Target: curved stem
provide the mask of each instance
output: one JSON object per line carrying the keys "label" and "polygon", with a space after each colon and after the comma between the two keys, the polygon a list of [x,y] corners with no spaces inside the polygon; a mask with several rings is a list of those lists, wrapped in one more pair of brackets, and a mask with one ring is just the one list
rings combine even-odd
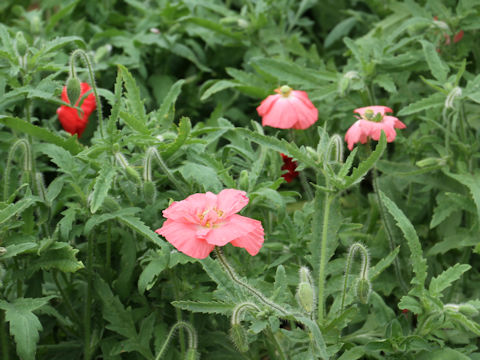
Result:
{"label": "curved stem", "polygon": [[288,311],[281,306],[272,301],[268,299],[258,290],[238,278],[238,276],[234,270],[230,265],[223,254],[221,250],[218,246],[215,246],[215,252],[220,263],[225,272],[229,275],[230,279],[245,289],[251,294],[258,300],[265,305],[270,308],[285,316],[291,315]]}
{"label": "curved stem", "polygon": [[367,278],[368,275],[369,261],[368,251],[365,246],[359,243],[354,243],[350,248],[347,258],[347,263],[346,263],[344,283],[342,295],[341,308],[340,314],[343,312],[348,282],[348,278],[353,261],[353,259],[357,251],[361,251],[362,261],[362,265],[360,277],[363,278]]}
{"label": "curved stem", "polygon": [[101,137],[104,138],[103,119],[102,107],[95,80],[95,76],[91,62],[87,54],[81,49],[77,49],[72,53],[70,63],[70,77],[76,77],[75,60],[77,56],[81,57],[86,66],[88,71],[91,84],[94,94],[97,106],[97,113],[100,132]]}
{"label": "curved stem", "polygon": [[188,349],[197,349],[198,340],[197,339],[197,334],[193,326],[185,321],[180,321],[173,325],[162,347],[159,352],[155,358],[155,360],[160,360],[165,354],[171,341],[175,335],[176,331],[181,328],[185,329],[188,334]]}

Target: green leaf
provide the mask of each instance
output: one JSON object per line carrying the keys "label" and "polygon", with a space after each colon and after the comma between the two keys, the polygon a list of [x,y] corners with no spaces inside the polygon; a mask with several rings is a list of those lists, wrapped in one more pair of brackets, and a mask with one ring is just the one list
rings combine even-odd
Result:
{"label": "green leaf", "polygon": [[396,247],[390,254],[383,258],[376,264],[370,268],[369,273],[369,280],[372,281],[390,265],[395,259],[399,252],[400,248],[401,247]]}
{"label": "green leaf", "polygon": [[153,258],[143,270],[138,279],[138,288],[140,293],[143,294],[146,290],[150,290],[154,286],[157,279],[160,274],[168,267],[169,263],[169,258],[168,253],[164,252],[159,254],[155,252],[155,258]]}
{"label": "green leaf", "polygon": [[445,171],[445,174],[456,180],[467,187],[469,189],[473,199],[477,208],[477,216],[480,221],[480,173],[471,174],[467,173],[459,174],[453,174],[449,172]]}
{"label": "green leaf", "polygon": [[458,264],[458,263],[453,266],[449,268],[444,271],[438,276],[432,279],[429,287],[429,291],[432,296],[439,296],[443,290],[449,287],[452,283],[460,278],[464,272],[468,271],[472,267],[467,264]]}
{"label": "green leaf", "polygon": [[338,359],[339,360],[355,360],[359,359],[365,354],[365,350],[364,347],[360,346],[356,346],[344,352]]}
{"label": "green leaf", "polygon": [[3,260],[14,257],[15,256],[36,248],[38,247],[38,243],[28,242],[24,242],[26,243],[14,244],[6,246],[6,251],[7,252],[2,255],[0,255],[0,261]]}
{"label": "green leaf", "polygon": [[357,168],[354,168],[351,175],[345,177],[345,184],[340,189],[346,189],[352,185],[357,183],[363,179],[363,178],[368,172],[374,166],[376,162],[382,155],[386,147],[387,142],[385,134],[382,130],[381,136],[377,145],[375,149],[366,160],[362,161]]}
{"label": "green leaf", "polygon": [[328,82],[337,82],[337,75],[332,72],[317,70],[298,65],[292,62],[288,62],[275,59],[259,58],[255,58],[250,61],[254,67],[257,67],[266,73],[278,79],[282,84],[301,85],[316,89],[321,84]]}
{"label": "green leaf", "polygon": [[32,274],[40,269],[46,270],[57,269],[63,272],[75,272],[83,268],[84,266],[82,262],[77,260],[76,255],[79,250],[71,247],[68,243],[60,242],[56,242],[49,247],[46,251],[42,252],[39,258],[30,262],[27,271],[28,273]]}
{"label": "green leaf", "polygon": [[210,30],[214,32],[231,38],[237,40],[242,40],[243,36],[241,34],[232,32],[227,28],[223,27],[219,22],[215,22],[204,18],[190,17],[184,19],[184,21],[189,22]]}
{"label": "green leaf", "polygon": [[417,358],[419,360],[471,360],[471,358],[460,352],[447,347],[445,348],[432,351],[425,351],[420,354]]}
{"label": "green leaf", "polygon": [[218,178],[216,171],[209,167],[199,164],[191,162],[187,162],[182,166],[178,169],[184,178],[184,179],[192,183],[195,183],[203,187],[205,191],[210,191],[216,193],[222,190],[222,184]]}
{"label": "green leaf", "polygon": [[387,91],[391,93],[396,93],[397,89],[395,84],[391,76],[387,74],[381,74],[377,76],[376,76],[373,82],[377,84],[381,87]]}
{"label": "green leaf", "polygon": [[140,133],[144,135],[146,135],[150,134],[150,133],[144,121],[132,114],[122,111],[120,111],[120,117],[131,129]]}
{"label": "green leaf", "polygon": [[400,110],[398,113],[399,116],[404,116],[413,114],[424,110],[428,110],[436,108],[443,107],[445,102],[445,95],[439,93],[435,93],[431,95],[423,98],[415,102]]}
{"label": "green leaf", "polygon": [[308,318],[301,316],[296,316],[296,319],[308,327],[312,338],[319,356],[323,359],[329,359],[329,356],[327,354],[326,346],[321,332],[316,322]]}
{"label": "green leaf", "polygon": [[189,117],[182,117],[179,122],[178,131],[177,137],[174,142],[168,145],[162,149],[160,147],[159,149],[161,156],[165,159],[173,155],[176,151],[180,149],[181,147],[187,140],[191,130],[191,123]]}
{"label": "green leaf", "polygon": [[175,307],[192,312],[210,313],[223,314],[231,314],[236,304],[225,303],[221,302],[209,302],[187,301],[174,301],[170,303]]}
{"label": "green leaf", "polygon": [[76,175],[78,168],[75,157],[69,152],[63,148],[59,146],[52,144],[42,144],[38,146],[39,150],[45,154],[58,166],[59,170],[69,175],[76,181],[77,177]]}
{"label": "green leaf", "polygon": [[411,261],[415,275],[411,282],[423,289],[423,288],[427,274],[427,266],[425,258],[423,258],[423,254],[422,247],[414,227],[408,219],[395,203],[387,197],[384,193],[380,191],[380,198],[383,203],[395,220],[398,226],[402,232],[406,240],[411,252]]}
{"label": "green leaf", "polygon": [[122,73],[118,68],[116,80],[114,88],[114,99],[111,105],[112,106],[109,119],[108,118],[107,129],[109,134],[114,133],[116,122],[117,122],[122,105],[123,85]]}
{"label": "green leaf", "polygon": [[43,330],[42,326],[37,316],[33,312],[48,303],[54,296],[48,296],[50,297],[36,298],[18,298],[11,303],[1,300],[0,301],[0,309],[5,310],[5,319],[10,325],[10,334],[15,338],[17,353],[22,360],[35,360],[36,349],[36,345],[39,339],[39,331]]}
{"label": "green leaf", "polygon": [[124,306],[121,302],[118,297],[113,294],[109,286],[104,280],[97,276],[94,283],[94,288],[100,299],[103,306],[103,310],[102,314],[104,319],[110,323],[106,327],[106,328],[119,334],[127,338],[135,338],[137,335],[137,331],[134,322],[132,313],[130,309],[126,310]]}
{"label": "green leaf", "polygon": [[29,123],[23,119],[0,115],[0,123],[3,124],[12,129],[19,132],[30,135],[44,141],[49,143],[54,144],[68,151],[73,155],[77,154],[83,150],[83,146],[75,139],[77,138],[73,136],[67,139],[62,138],[56,134],[52,133],[46,129]]}
{"label": "green leaf", "polygon": [[146,115],[145,110],[140,91],[133,77],[126,67],[122,65],[118,65],[121,74],[123,79],[126,91],[126,96],[128,104],[134,118],[140,123],[145,126],[146,122]]}
{"label": "green leaf", "polygon": [[75,207],[70,207],[62,212],[63,218],[59,221],[57,226],[58,226],[60,233],[60,234],[64,240],[69,240],[69,236],[70,232],[72,229],[73,222],[75,221],[77,210]]}
{"label": "green leaf", "polygon": [[206,100],[211,96],[216,93],[222,91],[226,89],[233,88],[241,86],[242,85],[238,83],[233,81],[227,80],[218,80],[220,81],[215,81],[202,95],[200,99],[201,101],[205,101]]}
{"label": "green leaf", "polygon": [[284,139],[280,140],[274,137],[262,135],[256,132],[253,132],[247,129],[241,128],[233,128],[228,130],[232,131],[236,134],[247,138],[252,141],[260,145],[265,146],[279,152],[296,159],[304,164],[304,165],[309,166],[315,169],[319,166],[313,159],[309,157],[303,149],[298,148],[294,143],[290,143],[285,140]]}
{"label": "green leaf", "polygon": [[177,99],[181,92],[181,89],[185,81],[185,80],[181,79],[174,83],[169,90],[162,103],[157,113],[157,117],[161,120],[166,117],[167,117],[170,111],[174,106]]}
{"label": "green leaf", "polygon": [[8,206],[1,210],[0,211],[0,224],[2,224],[14,216],[18,214],[20,214],[25,210],[40,200],[38,198],[30,196],[20,200],[13,204],[9,204]]}
{"label": "green leaf", "polygon": [[101,207],[104,201],[113,182],[113,179],[115,175],[115,168],[111,167],[110,165],[104,164],[99,173],[96,179],[90,205],[90,210],[93,214]]}
{"label": "green leaf", "polygon": [[116,217],[120,222],[129,227],[137,233],[148,239],[161,247],[165,247],[165,243],[159,238],[159,236],[143,223],[143,222],[140,218],[133,216],[117,215]]}
{"label": "green leaf", "polygon": [[421,304],[413,297],[409,295],[404,295],[406,296],[403,296],[397,306],[401,309],[406,309],[418,315],[423,313],[423,309]]}
{"label": "green leaf", "polygon": [[49,33],[55,26],[57,23],[63,19],[67,18],[73,11],[80,1],[81,0],[76,0],[71,3],[65,6],[59,10],[54,13],[48,20],[48,23],[45,28],[45,33]]}
{"label": "green leaf", "polygon": [[436,46],[429,42],[424,40],[420,40],[423,48],[424,55],[430,70],[433,76],[439,81],[443,83],[447,80],[447,77],[449,69],[447,65],[442,61],[436,50]]}
{"label": "green leaf", "polygon": [[350,31],[355,25],[357,22],[357,18],[352,16],[341,21],[335,25],[335,26],[328,34],[325,38],[324,44],[325,48],[327,48],[337,41],[348,35]]}
{"label": "green leaf", "polygon": [[44,44],[44,45],[39,51],[35,53],[31,60],[32,63],[36,63],[38,59],[44,56],[53,53],[57,50],[69,44],[73,43],[79,48],[85,49],[86,45],[84,41],[81,37],[75,36],[67,36],[65,37],[59,37]]}

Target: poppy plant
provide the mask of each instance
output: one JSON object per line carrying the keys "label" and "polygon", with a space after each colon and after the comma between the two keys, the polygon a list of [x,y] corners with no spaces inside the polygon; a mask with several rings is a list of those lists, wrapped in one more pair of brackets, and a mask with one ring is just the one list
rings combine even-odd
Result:
{"label": "poppy plant", "polygon": [[297,162],[295,161],[290,157],[282,153],[279,155],[281,155],[283,162],[283,166],[282,164],[281,170],[287,170],[287,172],[283,174],[282,173],[282,177],[286,180],[285,181],[289,183],[295,179],[299,174],[296,170],[297,166]]}
{"label": "poppy plant", "polygon": [[386,115],[386,113],[392,113],[393,110],[385,106],[369,106],[355,109],[354,112],[361,116],[356,116],[358,120],[348,129],[345,135],[345,141],[347,141],[349,150],[353,149],[354,144],[359,142],[365,144],[370,137],[374,140],[379,140],[381,135],[382,129],[385,133],[387,142],[394,142],[396,135],[395,129],[403,129],[407,126],[394,116]]}
{"label": "poppy plant", "polygon": [[264,99],[257,108],[257,112],[262,118],[262,125],[283,129],[306,129],[318,120],[318,110],[309,99],[307,93],[303,91],[294,90],[285,85],[275,90],[276,95],[271,95]]}
{"label": "poppy plant", "polygon": [[[65,131],[66,131],[73,135],[77,133],[80,138],[88,123],[88,119],[91,114],[96,108],[96,102],[94,94],[90,93],[84,100],[80,107],[83,113],[80,115],[77,109],[62,105],[57,110],[57,114],[60,122]],[[91,87],[86,83],[80,83],[81,89],[79,98],[76,103],[75,106],[79,105],[80,100],[84,94],[91,90]],[[64,102],[70,104],[67,94],[67,87],[64,85],[62,92],[61,97]]]}
{"label": "poppy plant", "polygon": [[181,201],[173,202],[168,208],[163,211],[163,216],[167,219],[161,228],[157,229],[156,233],[160,234],[178,250],[193,258],[202,259],[206,258],[215,246],[223,246],[230,242],[233,246],[245,248],[252,257],[258,253],[264,242],[264,231],[260,221],[236,214],[247,205],[249,200],[244,191],[233,189],[224,189],[217,195],[210,192],[193,194]]}

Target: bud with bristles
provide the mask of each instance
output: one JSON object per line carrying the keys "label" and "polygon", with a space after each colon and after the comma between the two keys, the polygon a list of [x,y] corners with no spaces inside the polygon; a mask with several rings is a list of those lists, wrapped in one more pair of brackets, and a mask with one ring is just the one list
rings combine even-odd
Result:
{"label": "bud with bristles", "polygon": [[189,348],[186,354],[185,359],[186,360],[197,360],[199,359],[199,355],[198,351],[194,348]]}
{"label": "bud with bristles", "polygon": [[369,280],[365,278],[359,278],[356,283],[355,290],[356,295],[360,302],[367,305],[371,291],[371,284]]}
{"label": "bud with bristles", "polygon": [[314,311],[316,304],[315,292],[313,286],[313,282],[310,273],[309,269],[306,267],[301,267],[299,271],[299,276],[300,280],[296,295],[296,299],[298,303],[302,308],[302,309],[308,313],[312,313]]}
{"label": "bud with bristles", "polygon": [[80,96],[81,92],[81,86],[80,82],[77,77],[70,77],[67,81],[66,85],[67,89],[67,96],[69,101],[72,106],[75,106]]}
{"label": "bud with bristles", "polygon": [[244,328],[241,324],[234,324],[231,326],[230,333],[230,337],[232,341],[238,350],[243,353],[248,351],[249,349],[249,345],[248,343],[246,330]]}
{"label": "bud with bristles", "polygon": [[239,189],[246,190],[248,190],[249,184],[249,175],[248,171],[244,169],[240,173],[239,179],[238,181],[239,185]]}

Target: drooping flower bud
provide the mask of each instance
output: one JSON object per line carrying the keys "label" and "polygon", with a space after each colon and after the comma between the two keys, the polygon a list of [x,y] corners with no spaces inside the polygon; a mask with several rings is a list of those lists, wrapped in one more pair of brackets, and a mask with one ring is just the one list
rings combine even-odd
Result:
{"label": "drooping flower bud", "polygon": [[240,324],[232,324],[231,328],[230,329],[230,337],[232,341],[238,350],[243,353],[248,351],[249,350],[249,346],[247,338],[247,333],[243,326]]}
{"label": "drooping flower bud", "polygon": [[240,175],[238,181],[239,189],[247,191],[249,187],[249,174],[247,170],[245,169],[243,169],[240,173]]}
{"label": "drooping flower bud", "polygon": [[81,85],[79,80],[75,77],[70,77],[67,81],[66,85],[67,89],[67,95],[69,102],[72,106],[76,105],[81,93]]}
{"label": "drooping flower bud", "polygon": [[189,348],[185,356],[185,360],[197,360],[199,359],[199,355],[198,351],[194,348]]}
{"label": "drooping flower bud", "polygon": [[370,281],[366,278],[358,278],[356,283],[355,290],[356,295],[360,302],[367,305],[371,291],[371,285]]}

